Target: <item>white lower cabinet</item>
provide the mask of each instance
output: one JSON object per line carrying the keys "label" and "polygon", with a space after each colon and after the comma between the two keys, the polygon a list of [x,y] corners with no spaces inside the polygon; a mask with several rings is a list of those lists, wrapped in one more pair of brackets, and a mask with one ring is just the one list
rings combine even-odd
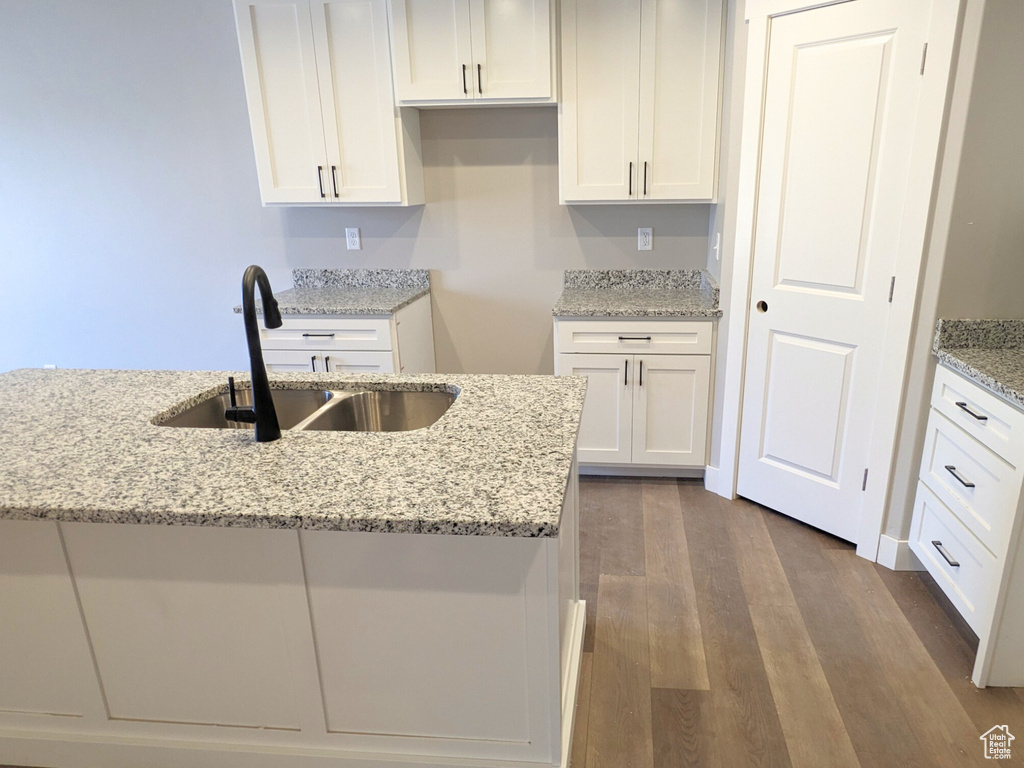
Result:
{"label": "white lower cabinet", "polygon": [[1021,459],[1019,433],[1024,433],[1024,413],[960,375],[940,366],[936,373],[910,538],[910,547],[978,637],[979,645],[972,678],[977,686],[1024,686],[1024,554],[1022,546],[1024,463]]}
{"label": "white lower cabinet", "polygon": [[[555,374],[587,377],[588,386],[578,441],[578,456],[581,464],[643,468],[705,468],[710,385],[712,324],[708,322],[664,321],[619,321],[605,320],[556,320]],[[694,354],[676,354],[674,348],[692,346]],[[603,352],[575,351],[600,347]]]}
{"label": "white lower cabinet", "polygon": [[389,317],[322,316],[318,315],[284,316],[282,327],[275,329],[260,328],[264,359],[268,372],[401,373],[435,373],[435,365],[429,296],[423,296]]}

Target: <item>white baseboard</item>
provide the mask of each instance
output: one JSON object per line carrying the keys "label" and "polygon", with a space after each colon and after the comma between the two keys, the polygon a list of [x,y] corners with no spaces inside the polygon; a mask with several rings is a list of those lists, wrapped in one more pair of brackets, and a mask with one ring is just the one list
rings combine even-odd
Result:
{"label": "white baseboard", "polygon": [[700,478],[704,473],[704,468],[684,468],[648,465],[620,465],[586,464],[580,463],[579,468],[579,475],[584,476],[644,477],[689,478]]}
{"label": "white baseboard", "polygon": [[909,541],[898,539],[882,534],[879,541],[877,560],[879,564],[896,571],[921,571],[925,569],[910,548]]}
{"label": "white baseboard", "polygon": [[718,486],[719,480],[719,469],[709,465],[705,467],[704,480],[704,486],[707,491],[720,495]]}

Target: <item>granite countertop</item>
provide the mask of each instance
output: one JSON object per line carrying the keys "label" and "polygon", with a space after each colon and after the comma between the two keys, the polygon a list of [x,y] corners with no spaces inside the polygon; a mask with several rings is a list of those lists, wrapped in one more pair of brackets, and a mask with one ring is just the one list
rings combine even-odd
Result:
{"label": "granite countertop", "polygon": [[1024,319],[994,320],[958,320],[942,319],[937,323],[933,352],[942,364],[961,373],[1019,408],[1024,409]]}
{"label": "granite countertop", "polygon": [[[274,293],[282,315],[356,315],[389,316],[430,292],[429,270],[356,269],[338,270],[294,269],[292,273],[294,287]],[[257,312],[262,315],[262,304],[257,300]],[[241,305],[233,307],[236,313],[241,313]]]}
{"label": "granite countertop", "polygon": [[0,375],[0,421],[5,427],[0,446],[0,519],[47,520],[237,527],[543,537],[557,536],[586,386],[585,378],[551,376],[274,374],[273,385],[300,388],[457,390],[457,399],[437,423],[425,429],[393,433],[286,431],[278,442],[255,443],[249,430],[169,428],[153,423],[227,388],[225,372],[52,370],[22,369]]}
{"label": "granite countertop", "polygon": [[563,292],[552,310],[552,315],[560,317],[595,317],[610,316],[633,317],[720,317],[722,313],[719,307],[719,288],[707,270],[565,270],[563,282]]}

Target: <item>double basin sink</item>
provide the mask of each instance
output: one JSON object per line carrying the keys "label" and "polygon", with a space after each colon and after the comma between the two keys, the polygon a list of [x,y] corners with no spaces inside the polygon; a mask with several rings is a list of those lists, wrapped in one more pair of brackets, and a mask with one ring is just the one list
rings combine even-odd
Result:
{"label": "double basin sink", "polygon": [[[389,432],[421,429],[434,423],[448,410],[455,398],[454,394],[441,391],[355,391],[288,389],[272,389],[271,393],[281,430]],[[230,403],[229,393],[223,393],[207,399],[159,424],[167,427],[252,429],[254,425],[227,420],[224,414]],[[252,389],[235,389],[236,401],[239,406],[252,406]]]}

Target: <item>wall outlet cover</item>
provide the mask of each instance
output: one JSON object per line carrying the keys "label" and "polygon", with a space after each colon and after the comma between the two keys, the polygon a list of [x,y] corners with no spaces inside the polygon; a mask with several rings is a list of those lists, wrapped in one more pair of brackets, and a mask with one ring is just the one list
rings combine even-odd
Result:
{"label": "wall outlet cover", "polygon": [[653,249],[653,232],[652,228],[642,228],[638,228],[638,251],[649,251]]}
{"label": "wall outlet cover", "polygon": [[359,228],[346,228],[346,244],[348,250],[361,250],[361,241]]}

